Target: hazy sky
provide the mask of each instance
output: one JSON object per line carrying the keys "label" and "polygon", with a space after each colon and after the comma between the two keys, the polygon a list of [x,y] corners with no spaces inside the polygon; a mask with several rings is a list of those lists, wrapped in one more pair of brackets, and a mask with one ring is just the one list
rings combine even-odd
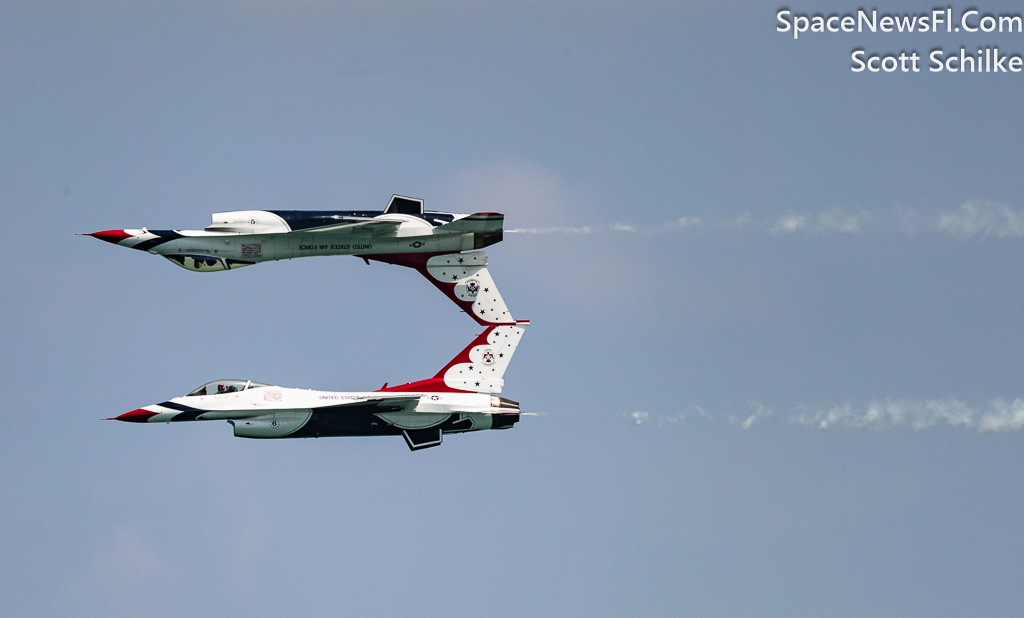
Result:
{"label": "hazy sky", "polygon": [[[1024,33],[778,33],[775,6],[757,2],[234,2],[5,2],[0,5],[0,211],[8,233],[0,275],[0,351],[0,614],[7,616],[409,616],[1019,616],[1024,605],[1024,287],[1024,73],[851,72],[851,53],[1024,52]],[[383,208],[392,193],[423,197],[431,210],[506,213],[506,241],[488,249],[492,273],[515,317],[533,320],[505,377],[505,394],[533,413],[509,431],[448,436],[441,447],[411,454],[400,438],[255,441],[234,438],[226,422],[144,426],[98,420],[180,395],[213,378],[240,378],[321,390],[365,390],[431,376],[480,330],[414,272],[346,257],[299,260],[202,275],[76,234],[123,227],[199,229],[221,210]],[[895,2],[882,6],[810,3],[786,7],[794,14],[931,13],[932,5]],[[1021,13],[1019,2],[977,6],[983,14]]]}

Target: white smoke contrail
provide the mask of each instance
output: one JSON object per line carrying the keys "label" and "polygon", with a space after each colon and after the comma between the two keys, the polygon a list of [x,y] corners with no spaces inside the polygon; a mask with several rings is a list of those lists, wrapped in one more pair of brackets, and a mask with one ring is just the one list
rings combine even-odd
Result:
{"label": "white smoke contrail", "polygon": [[[587,225],[583,227],[558,227],[536,228],[525,228],[504,230],[505,233],[543,234],[561,233],[562,234],[589,234],[595,229]],[[611,226],[601,226],[597,229],[608,227],[611,229],[615,229]]]}
{"label": "white smoke contrail", "polygon": [[[757,422],[770,417],[781,418],[789,424],[821,429],[833,429],[837,428],[878,430],[905,427],[918,431],[939,425],[957,426],[982,433],[1016,431],[1024,429],[1024,399],[1018,398],[1011,402],[1004,399],[996,399],[984,404],[972,406],[957,399],[923,400],[887,398],[860,405],[845,403],[817,409],[798,408],[787,413],[777,414],[772,409],[760,404],[752,404],[752,410],[746,414],[722,413],[710,413],[699,407],[693,408],[701,418],[713,421],[721,421],[747,430]],[[653,417],[645,412],[634,412],[630,417],[635,425],[650,424],[662,425],[683,422],[686,418],[685,414]]]}
{"label": "white smoke contrail", "polygon": [[524,228],[505,230],[509,233],[542,234],[588,234],[601,232],[658,233],[689,231],[730,231],[747,230],[775,235],[801,234],[811,236],[831,234],[892,234],[911,236],[931,234],[965,240],[973,238],[1024,238],[1024,211],[1014,210],[1004,205],[990,202],[966,202],[957,209],[930,214],[908,209],[896,210],[888,214],[865,211],[849,212],[839,208],[808,214],[791,213],[780,216],[757,218],[748,213],[735,217],[681,217],[658,226],[647,227],[624,223],[570,227]]}
{"label": "white smoke contrail", "polygon": [[791,423],[824,429],[836,427],[882,429],[900,426],[909,426],[916,431],[941,424],[971,428],[976,426],[981,432],[1009,429],[1020,429],[1024,422],[1015,424],[1005,421],[1012,417],[1011,406],[1017,406],[1024,414],[1024,401],[1019,399],[1009,406],[1002,400],[996,400],[982,407],[972,407],[956,399],[940,400],[921,400],[886,399],[879,401],[873,401],[862,407],[846,403],[819,410],[805,410],[791,415]]}
{"label": "white smoke contrail", "polygon": [[972,238],[978,236],[994,236],[1000,238],[1018,238],[1024,236],[1024,213],[1013,210],[1003,205],[988,203],[975,203],[969,202],[962,205],[959,210],[940,214],[935,225],[936,232],[959,238]]}
{"label": "white smoke contrail", "polygon": [[773,234],[787,234],[798,232],[817,235],[830,233],[855,234],[862,232],[879,218],[865,211],[854,213],[849,213],[839,209],[832,209],[827,211],[813,215],[788,215],[769,225],[768,231]]}

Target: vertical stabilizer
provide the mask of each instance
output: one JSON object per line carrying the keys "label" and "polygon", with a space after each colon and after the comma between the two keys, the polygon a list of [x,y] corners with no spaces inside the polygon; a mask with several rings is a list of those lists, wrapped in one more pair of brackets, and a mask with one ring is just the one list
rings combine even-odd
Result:
{"label": "vertical stabilizer", "polygon": [[504,384],[503,376],[508,366],[529,321],[520,321],[515,323],[489,326],[432,378],[381,389],[377,392],[425,391],[501,393]]}
{"label": "vertical stabilizer", "polygon": [[426,264],[426,275],[434,285],[440,288],[480,324],[506,324],[515,322],[487,269],[487,256],[482,250],[468,253],[440,255],[429,258]]}
{"label": "vertical stabilizer", "polygon": [[435,255],[411,254],[366,255],[366,259],[379,261],[414,268],[481,325],[512,324],[516,322],[500,294],[487,268],[487,256],[482,250],[474,252]]}

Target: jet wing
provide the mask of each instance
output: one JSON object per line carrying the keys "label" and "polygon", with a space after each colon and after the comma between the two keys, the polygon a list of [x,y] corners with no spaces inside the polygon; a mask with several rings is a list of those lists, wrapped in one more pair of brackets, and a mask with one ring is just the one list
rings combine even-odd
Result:
{"label": "jet wing", "polygon": [[[402,395],[400,396],[386,396],[376,397],[343,403],[330,405],[324,407],[333,410],[337,410],[357,408],[373,408],[373,412],[414,411],[420,399],[420,395]],[[322,410],[325,408],[318,408]]]}
{"label": "jet wing", "polygon": [[420,400],[420,395],[414,396],[386,397],[369,399],[366,403],[374,403],[382,412],[393,411],[400,411],[413,412]]}
{"label": "jet wing", "polygon": [[420,400],[420,395],[406,395],[402,394],[397,397],[373,397],[356,401],[349,401],[345,403],[337,403],[315,409],[322,412],[327,410],[340,411],[357,408],[374,412],[396,412],[401,411],[412,412],[416,411],[416,407]]}
{"label": "jet wing", "polygon": [[338,224],[300,230],[303,233],[322,233],[329,232],[333,234],[368,234],[376,236],[392,234],[397,232],[401,222],[395,221],[369,220],[363,222]]}

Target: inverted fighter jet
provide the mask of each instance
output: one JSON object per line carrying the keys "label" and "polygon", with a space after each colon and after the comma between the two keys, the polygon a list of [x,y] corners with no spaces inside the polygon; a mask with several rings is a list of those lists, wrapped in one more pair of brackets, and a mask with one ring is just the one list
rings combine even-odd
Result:
{"label": "inverted fighter jet", "polygon": [[202,230],[171,230],[125,229],[100,231],[87,235],[115,244],[162,256],[186,269],[199,272],[232,270],[262,262],[311,256],[350,255],[373,259],[377,256],[451,253],[480,249],[501,241],[504,215],[497,213],[460,214],[424,211],[422,199],[393,195],[385,211],[232,211],[212,214],[211,225]]}
{"label": "inverted fighter jet", "polygon": [[232,270],[262,262],[311,256],[348,255],[412,268],[416,270],[482,325],[515,323],[487,270],[487,256],[479,249],[502,241],[504,215],[497,213],[478,213],[469,215],[424,211],[423,200],[394,195],[384,211],[237,211],[212,214],[212,225],[201,231],[130,229],[100,231],[88,235],[111,243],[160,255],[190,271],[209,272]]}
{"label": "inverted fighter jet", "polygon": [[490,325],[432,378],[367,392],[332,392],[287,388],[245,380],[220,380],[205,384],[185,396],[134,410],[109,420],[143,423],[172,423],[185,421],[226,420],[233,426],[235,436],[250,438],[311,438],[335,436],[363,436],[402,435],[412,451],[440,445],[444,434],[491,429],[508,429],[519,421],[520,410],[517,402],[496,395],[502,391],[504,374],[529,321],[519,321],[510,324]]}

